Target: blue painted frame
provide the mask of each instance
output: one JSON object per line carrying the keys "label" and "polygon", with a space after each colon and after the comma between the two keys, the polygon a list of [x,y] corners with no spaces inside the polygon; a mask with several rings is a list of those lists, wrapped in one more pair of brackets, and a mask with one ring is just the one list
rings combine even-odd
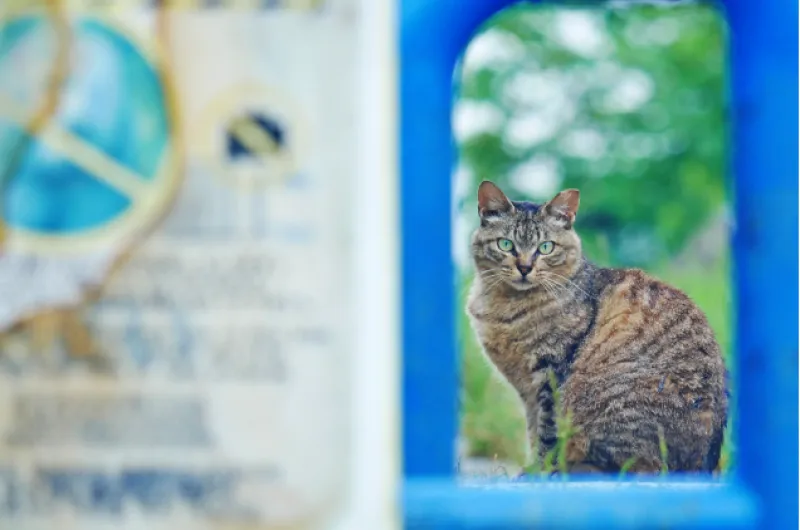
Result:
{"label": "blue painted frame", "polygon": [[673,478],[653,488],[639,482],[620,486],[540,483],[487,489],[459,486],[454,477],[455,448],[458,414],[458,372],[454,312],[453,267],[451,253],[451,171],[454,153],[450,124],[454,69],[460,55],[480,25],[513,0],[399,0],[400,40],[400,123],[402,290],[404,505],[408,527],[474,527],[643,528],[798,528],[798,414],[798,255],[797,4],[789,0],[773,0],[758,3],[730,0],[723,7],[730,26],[734,184],[737,227],[734,237],[738,361],[738,467],[730,481],[696,490]]}

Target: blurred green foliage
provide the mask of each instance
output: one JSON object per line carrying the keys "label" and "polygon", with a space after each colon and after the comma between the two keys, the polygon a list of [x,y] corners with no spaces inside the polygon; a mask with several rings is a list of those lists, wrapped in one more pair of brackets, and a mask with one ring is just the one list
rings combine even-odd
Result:
{"label": "blurred green foliage", "polygon": [[[687,292],[706,313],[727,358],[732,350],[730,307],[731,299],[725,217],[727,194],[725,174],[726,143],[724,55],[726,38],[724,21],[713,9],[699,5],[656,6],[638,5],[606,8],[566,7],[521,3],[496,15],[477,35],[462,58],[453,122],[460,153],[456,198],[458,206],[456,253],[461,272],[459,305],[462,353],[462,434],[472,455],[524,463],[524,424],[515,393],[502,381],[483,356],[461,308],[471,277],[471,265],[466,252],[468,236],[477,222],[475,189],[482,179],[496,181],[512,198],[545,201],[563,188],[580,188],[581,204],[576,227],[582,237],[586,254],[601,265],[641,267]],[[728,439],[723,452],[724,468],[732,463],[732,445]]]}
{"label": "blurred green foliage", "polygon": [[[499,13],[473,41],[477,47],[496,49],[476,55],[496,55],[499,60],[472,59],[469,49],[464,60],[455,122],[460,123],[458,113],[471,105],[485,115],[490,109],[496,125],[459,138],[461,162],[471,181],[461,189],[474,190],[480,180],[492,180],[518,198],[543,201],[560,189],[576,187],[581,190],[580,228],[588,253],[615,264],[645,266],[660,262],[679,251],[698,227],[719,211],[725,199],[724,170],[725,123],[724,102],[724,22],[712,8],[694,5],[664,7],[643,5],[613,9],[561,8],[523,3]],[[475,212],[474,191],[460,198],[467,212]]]}

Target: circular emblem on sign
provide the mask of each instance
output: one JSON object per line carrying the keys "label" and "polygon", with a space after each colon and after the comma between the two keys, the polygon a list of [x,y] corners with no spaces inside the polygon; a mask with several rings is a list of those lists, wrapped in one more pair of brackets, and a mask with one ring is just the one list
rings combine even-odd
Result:
{"label": "circular emblem on sign", "polygon": [[300,165],[307,155],[308,143],[307,123],[296,104],[289,98],[272,89],[251,85],[228,90],[222,93],[213,100],[202,116],[198,144],[202,158],[227,184],[247,190],[284,183],[301,169]]}
{"label": "circular emblem on sign", "polygon": [[[108,23],[94,18],[80,17],[72,23],[72,53],[68,78],[62,91],[58,110],[51,121],[34,137],[30,138],[19,164],[2,184],[0,212],[5,225],[8,249],[42,254],[86,252],[128,242],[153,226],[169,205],[179,182],[179,163],[173,131],[175,121],[163,77],[151,52]],[[45,16],[26,15],[0,23],[0,130],[0,147],[14,146],[26,135],[25,125],[41,94],[47,72],[52,61],[52,31]]]}

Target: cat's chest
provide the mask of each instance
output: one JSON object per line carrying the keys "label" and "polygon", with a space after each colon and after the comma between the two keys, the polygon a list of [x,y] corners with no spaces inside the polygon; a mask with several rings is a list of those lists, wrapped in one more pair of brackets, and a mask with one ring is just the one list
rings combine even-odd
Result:
{"label": "cat's chest", "polygon": [[531,296],[530,299],[510,301],[497,297],[475,295],[470,301],[468,308],[473,326],[488,356],[502,369],[504,364],[517,364],[523,359],[530,363],[543,356],[558,358],[573,345],[576,339],[587,327],[589,319],[588,309],[579,304],[569,304],[564,301],[553,300]]}
{"label": "cat's chest", "polygon": [[537,311],[532,310],[517,318],[506,318],[494,316],[473,316],[473,326],[483,345],[493,351],[507,351],[511,353],[524,352],[532,354],[551,343],[553,338],[565,332],[560,322],[556,322]]}

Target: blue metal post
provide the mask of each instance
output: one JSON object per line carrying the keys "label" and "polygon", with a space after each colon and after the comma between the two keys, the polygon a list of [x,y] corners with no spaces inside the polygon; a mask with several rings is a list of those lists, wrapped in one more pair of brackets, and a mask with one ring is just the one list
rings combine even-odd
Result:
{"label": "blue metal post", "polygon": [[458,415],[458,372],[454,312],[454,279],[451,252],[451,176],[453,157],[450,124],[452,97],[452,80],[457,59],[479,26],[495,12],[511,4],[513,0],[401,0],[399,18],[401,22],[400,63],[400,137],[402,250],[403,326],[403,429],[404,471],[407,476],[440,476],[453,474]]}
{"label": "blue metal post", "polygon": [[738,367],[737,396],[740,414],[738,438],[738,471],[742,480],[758,494],[764,510],[762,528],[778,530],[798,527],[798,205],[798,108],[797,3],[789,0],[774,0],[757,4],[739,0],[728,2],[728,19],[731,26],[734,136],[733,147],[737,228],[734,240],[737,291]]}
{"label": "blue metal post", "polygon": [[[798,289],[797,38],[797,4],[782,0],[757,4],[733,0],[726,3],[731,28],[735,189],[737,231],[734,240],[737,291],[738,355],[739,451],[737,481],[720,490],[678,493],[666,484],[645,510],[653,525],[670,524],[709,527],[730,527],[733,520],[714,511],[720,505],[738,509],[735,519],[747,527],[755,517],[755,500],[762,509],[762,529],[797,528],[798,336]],[[500,521],[523,523],[560,522],[565,526],[584,527],[581,514],[569,508],[571,504],[602,511],[622,525],[641,526],[639,502],[653,493],[646,488],[629,490],[631,497],[624,506],[610,505],[617,494],[605,495],[604,489],[576,489],[556,494],[545,487],[476,493],[460,489],[452,479],[458,412],[458,396],[452,263],[450,253],[452,143],[450,129],[453,71],[458,57],[479,25],[495,12],[513,2],[509,0],[405,0],[400,3],[401,38],[400,51],[402,268],[403,272],[404,438],[405,476],[412,480],[405,493],[406,513],[412,520],[463,522],[481,515],[484,523]],[[695,503],[691,517],[681,523],[672,520],[679,496],[682,502]],[[469,508],[475,513],[465,519],[459,515]]]}

